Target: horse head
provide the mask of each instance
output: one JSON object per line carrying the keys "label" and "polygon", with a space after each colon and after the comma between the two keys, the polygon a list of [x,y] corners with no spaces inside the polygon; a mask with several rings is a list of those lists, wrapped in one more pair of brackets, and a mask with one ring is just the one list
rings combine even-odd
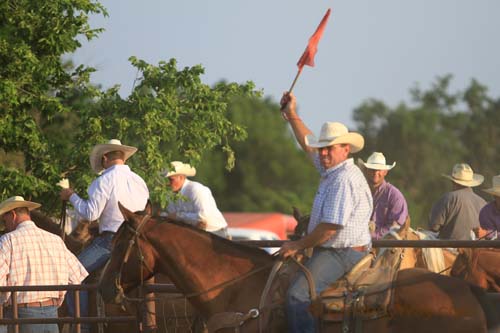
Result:
{"label": "horse head", "polygon": [[459,248],[458,250],[459,254],[457,255],[455,260],[452,266],[450,273],[451,276],[456,277],[463,279],[466,279],[470,272],[471,268],[471,263],[472,249],[464,248]]}
{"label": "horse head", "polygon": [[[415,267],[417,260],[417,255],[415,249],[411,248],[379,248],[376,254],[377,256],[374,266],[393,267],[398,270],[400,269],[411,268]],[[415,240],[419,238],[416,236],[410,226],[411,223],[409,215],[402,227],[396,228],[391,228],[390,231],[381,239],[388,240]]]}
{"label": "horse head", "polygon": [[154,252],[145,235],[151,215],[152,210],[150,201],[148,202],[144,211],[134,213],[125,208],[119,202],[119,208],[124,218],[124,220],[113,239],[112,251],[111,256],[103,271],[99,284],[99,290],[105,302],[122,303],[125,293],[141,284],[154,275],[154,269],[155,263]]}

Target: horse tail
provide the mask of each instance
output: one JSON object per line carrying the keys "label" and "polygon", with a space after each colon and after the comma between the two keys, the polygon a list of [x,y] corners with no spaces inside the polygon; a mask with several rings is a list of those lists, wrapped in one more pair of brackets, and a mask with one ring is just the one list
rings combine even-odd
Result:
{"label": "horse tail", "polygon": [[480,304],[486,317],[487,323],[488,332],[495,332],[500,333],[500,319],[498,315],[500,312],[500,306],[499,308],[500,299],[498,297],[494,299],[488,295],[488,293],[481,288],[473,284],[469,284],[470,289],[473,294],[476,298]]}

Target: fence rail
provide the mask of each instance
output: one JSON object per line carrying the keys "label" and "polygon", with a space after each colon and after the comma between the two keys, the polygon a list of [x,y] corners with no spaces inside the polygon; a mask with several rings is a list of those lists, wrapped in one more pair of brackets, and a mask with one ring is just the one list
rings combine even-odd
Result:
{"label": "fence rail", "polygon": [[[403,247],[426,248],[500,248],[500,240],[480,240],[482,241],[474,240],[373,240],[371,245],[375,248],[388,247]],[[237,243],[260,247],[280,247],[286,240],[244,240]]]}
{"label": "fence rail", "polygon": [[[58,323],[70,323],[75,324],[75,332],[80,333],[80,323],[105,323],[128,322],[137,322],[136,316],[83,317],[80,316],[78,303],[79,295],[79,291],[84,290],[90,291],[97,289],[97,284],[85,284],[83,285],[62,285],[28,286],[0,286],[0,293],[5,292],[12,292],[12,309],[17,308],[17,300],[16,293],[23,291],[59,291],[64,290],[75,293],[76,309],[74,317],[49,318],[17,318],[17,311],[13,311],[13,318],[3,318],[2,308],[0,305],[0,325],[15,325],[15,332],[19,331],[19,324]],[[500,248],[500,240],[483,241],[455,240],[374,240],[372,244],[374,248],[389,247],[439,248]],[[151,292],[175,294],[180,294],[180,291],[172,284],[152,284],[143,286],[144,292]],[[282,240],[266,241],[253,241],[248,240],[236,242],[243,244],[260,247],[279,247],[286,241]],[[491,294],[492,297],[500,298],[500,294]]]}

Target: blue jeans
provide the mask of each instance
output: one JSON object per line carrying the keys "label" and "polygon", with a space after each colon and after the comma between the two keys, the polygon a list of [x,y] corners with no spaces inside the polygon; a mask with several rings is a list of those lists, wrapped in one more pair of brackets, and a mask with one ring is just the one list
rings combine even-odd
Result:
{"label": "blue jeans", "polygon": [[[305,265],[312,273],[317,294],[319,294],[331,284],[340,278],[346,273],[368,253],[366,252],[359,252],[349,248],[343,249],[337,249],[315,248],[313,255],[306,263]],[[317,331],[317,322],[308,309],[311,303],[310,296],[309,285],[302,271],[299,272],[288,291],[286,308],[288,325],[288,332],[307,333],[312,333]]]}
{"label": "blue jeans", "polygon": [[[78,256],[78,259],[89,273],[89,274],[103,267],[111,255],[111,242],[114,234],[110,233],[104,233],[95,238],[90,245],[83,250]],[[81,316],[88,316],[88,291],[80,291],[80,312]],[[75,313],[74,308],[74,297],[73,292],[69,292],[66,294],[66,298],[69,314],[73,317]],[[83,332],[90,330],[90,324],[82,324],[81,327]]]}
{"label": "blue jeans", "polygon": [[[44,307],[18,307],[18,318],[58,318],[57,306],[46,306]],[[59,332],[57,324],[53,323],[54,324],[29,324],[19,325],[20,330],[18,331],[21,333],[57,333]],[[5,312],[5,318],[12,318],[12,309],[8,308]],[[0,325],[0,333],[7,333],[7,325]],[[8,331],[13,332],[14,325]]]}

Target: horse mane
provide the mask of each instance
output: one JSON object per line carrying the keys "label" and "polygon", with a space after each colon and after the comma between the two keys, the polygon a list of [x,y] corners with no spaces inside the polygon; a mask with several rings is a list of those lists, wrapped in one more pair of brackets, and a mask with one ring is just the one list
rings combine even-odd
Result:
{"label": "horse mane", "polygon": [[206,239],[210,239],[216,242],[223,247],[230,249],[234,252],[236,250],[247,255],[253,254],[254,256],[263,257],[267,259],[274,257],[262,249],[257,247],[239,243],[230,240],[207,231],[203,230],[179,220],[175,220],[162,216],[153,216],[152,218],[155,222],[160,223],[170,223],[177,226],[182,228],[187,229],[201,236]]}

